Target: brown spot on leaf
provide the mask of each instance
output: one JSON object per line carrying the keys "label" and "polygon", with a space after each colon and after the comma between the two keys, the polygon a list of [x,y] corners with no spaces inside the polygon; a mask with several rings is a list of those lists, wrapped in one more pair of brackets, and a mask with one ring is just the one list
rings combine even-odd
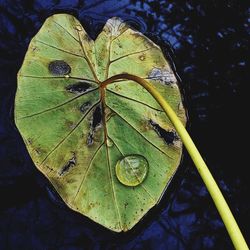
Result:
{"label": "brown spot on leaf", "polygon": [[69,129],[73,129],[75,126],[75,125],[72,121],[66,120],[65,123],[66,127],[71,128]]}
{"label": "brown spot on leaf", "polygon": [[41,154],[41,153],[38,148],[34,150],[36,151],[35,152],[39,155]]}
{"label": "brown spot on leaf", "polygon": [[53,171],[53,170],[49,165],[45,165],[45,167],[51,171]]}
{"label": "brown spot on leaf", "polygon": [[142,61],[144,61],[146,57],[143,53],[142,55],[139,56],[139,59]]}
{"label": "brown spot on leaf", "polygon": [[147,120],[140,120],[140,125],[139,123],[140,129],[143,133],[144,132],[149,131],[147,130],[151,129],[150,125]]}
{"label": "brown spot on leaf", "polygon": [[128,205],[128,202],[125,202],[124,207],[126,209]]}
{"label": "brown spot on leaf", "polygon": [[30,138],[26,140],[28,141],[27,142],[30,144],[32,144],[32,139]]}
{"label": "brown spot on leaf", "polygon": [[75,28],[77,31],[82,31],[82,29],[81,25],[76,25]]}

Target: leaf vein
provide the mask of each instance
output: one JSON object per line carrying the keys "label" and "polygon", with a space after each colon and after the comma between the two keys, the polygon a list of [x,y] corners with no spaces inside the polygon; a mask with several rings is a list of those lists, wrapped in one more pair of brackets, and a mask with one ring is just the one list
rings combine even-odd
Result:
{"label": "leaf vein", "polygon": [[35,78],[42,79],[68,79],[79,80],[86,81],[98,84],[96,81],[89,79],[79,77],[69,76],[67,78],[64,76],[39,76],[25,75],[21,75],[20,73],[19,77]]}
{"label": "leaf vein", "polygon": [[64,28],[66,27],[64,27],[55,21],[53,21],[53,22],[66,32],[68,34],[76,41],[79,43],[80,43],[78,39],[77,39],[66,29]]}
{"label": "leaf vein", "polygon": [[51,45],[39,40],[36,40],[36,42],[43,44],[49,47],[60,51],[68,54],[73,55],[78,57],[83,58],[86,60],[86,58],[82,55],[76,54],[72,52],[59,48],[55,46]]}
{"label": "leaf vein", "polygon": [[85,180],[90,169],[92,163],[95,157],[101,148],[104,144],[104,142],[100,144],[100,145],[95,152],[92,157],[85,172],[83,176],[80,184],[75,195],[73,200],[75,200]]}
{"label": "leaf vein", "polygon": [[32,117],[38,115],[48,112],[63,106],[77,99],[82,96],[87,94],[93,92],[99,88],[94,88],[96,89],[92,89],[74,97],[70,99],[65,102],[51,108],[29,115],[17,118],[17,120],[19,120]]}
{"label": "leaf vein", "polygon": [[81,32],[82,34],[82,31],[78,31],[77,29],[78,36],[79,38],[79,42],[83,52],[85,56],[87,62],[93,75],[94,79],[98,82],[98,79],[95,71],[91,62],[86,53],[85,48],[84,48],[82,39],[80,35]]}
{"label": "leaf vein", "polygon": [[107,143],[105,144],[106,148],[106,154],[108,163],[109,171],[109,175],[110,181],[112,188],[112,195],[114,203],[116,207],[116,210],[118,214],[120,227],[122,228],[122,224],[121,217],[119,209],[117,200],[116,196],[115,191],[114,183],[111,171],[111,167],[110,162],[109,152],[108,148]]}
{"label": "leaf vein", "polygon": [[110,64],[115,62],[119,60],[130,56],[133,55],[142,53],[152,49],[153,48],[147,48],[147,49],[140,51],[130,53],[117,58],[111,61],[110,60]]}
{"label": "leaf vein", "polygon": [[156,111],[163,112],[164,112],[164,111],[153,107],[145,103],[135,99],[119,94],[111,90],[107,89],[107,91],[122,98],[124,98],[128,100],[136,102],[148,107]]}

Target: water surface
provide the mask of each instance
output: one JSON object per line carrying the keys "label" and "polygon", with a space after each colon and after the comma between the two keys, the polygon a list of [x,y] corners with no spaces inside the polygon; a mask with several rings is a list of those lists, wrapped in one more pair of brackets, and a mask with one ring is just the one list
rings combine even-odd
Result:
{"label": "water surface", "polygon": [[13,117],[13,106],[16,87],[16,75],[21,65],[30,40],[37,32],[47,17],[55,13],[70,13],[77,17],[94,40],[109,17],[118,16],[143,33],[162,47],[166,56],[170,55],[175,63],[178,74],[182,80],[180,84],[182,89],[189,118],[188,129],[220,186],[246,238],[250,243],[250,203],[249,198],[250,186],[248,178],[248,153],[243,145],[246,136],[244,130],[248,127],[244,120],[248,114],[245,86],[249,83],[249,68],[247,64],[247,55],[249,51],[247,3],[243,1],[201,1],[199,5],[193,1],[142,1],[134,0],[112,1],[50,0],[14,1],[0,1],[0,163],[0,249],[128,249],[233,249],[232,245],[223,224],[203,183],[188,155],[184,154],[183,161],[160,204],[149,213],[131,232],[124,234],[116,234],[109,231],[69,209],[57,198],[48,182],[34,166],[15,127]]}

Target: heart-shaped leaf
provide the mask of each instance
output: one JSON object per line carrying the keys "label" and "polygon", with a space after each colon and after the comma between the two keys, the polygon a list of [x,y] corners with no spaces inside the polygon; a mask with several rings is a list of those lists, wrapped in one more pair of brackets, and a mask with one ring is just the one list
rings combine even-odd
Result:
{"label": "heart-shaped leaf", "polygon": [[36,36],[32,39],[22,66],[18,74],[18,85],[15,102],[15,121],[30,154],[36,166],[50,181],[68,206],[113,231],[126,231],[134,226],[152,206],[158,203],[179,164],[182,152],[182,144],[171,123],[153,97],[141,86],[133,81],[120,79],[102,89],[102,82],[112,76],[123,73],[129,73],[149,80],[168,101],[181,120],[185,123],[185,113],[176,79],[160,48],[142,34],[132,29],[118,18],[110,18],[95,41],[90,39],[79,22],[72,16],[65,14],[57,14],[48,18]]}

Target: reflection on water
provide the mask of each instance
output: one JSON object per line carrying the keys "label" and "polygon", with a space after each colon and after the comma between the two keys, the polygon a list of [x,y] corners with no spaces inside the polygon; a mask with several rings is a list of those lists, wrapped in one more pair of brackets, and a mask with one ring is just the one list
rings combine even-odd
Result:
{"label": "reflection on water", "polygon": [[247,178],[247,160],[242,143],[244,136],[244,117],[240,117],[239,109],[247,114],[243,88],[247,81],[247,55],[249,51],[247,35],[247,3],[238,4],[234,1],[204,1],[198,5],[191,1],[139,1],[135,0],[127,1],[89,1],[71,0],[16,1],[0,1],[0,157],[1,161],[0,176],[1,211],[0,216],[0,249],[210,249],[232,249],[232,245],[207,191],[188,156],[184,156],[183,163],[158,207],[154,208],[136,228],[127,234],[118,235],[110,232],[66,208],[53,191],[46,180],[35,168],[14,125],[13,118],[13,104],[16,86],[16,73],[20,67],[29,42],[47,17],[54,13],[65,12],[73,14],[81,21],[93,39],[97,36],[107,19],[113,16],[119,16],[161,46],[166,56],[170,55],[175,62],[180,78],[190,122],[189,130],[223,191],[245,235],[249,241],[250,207],[249,200],[246,196],[250,190]]}

